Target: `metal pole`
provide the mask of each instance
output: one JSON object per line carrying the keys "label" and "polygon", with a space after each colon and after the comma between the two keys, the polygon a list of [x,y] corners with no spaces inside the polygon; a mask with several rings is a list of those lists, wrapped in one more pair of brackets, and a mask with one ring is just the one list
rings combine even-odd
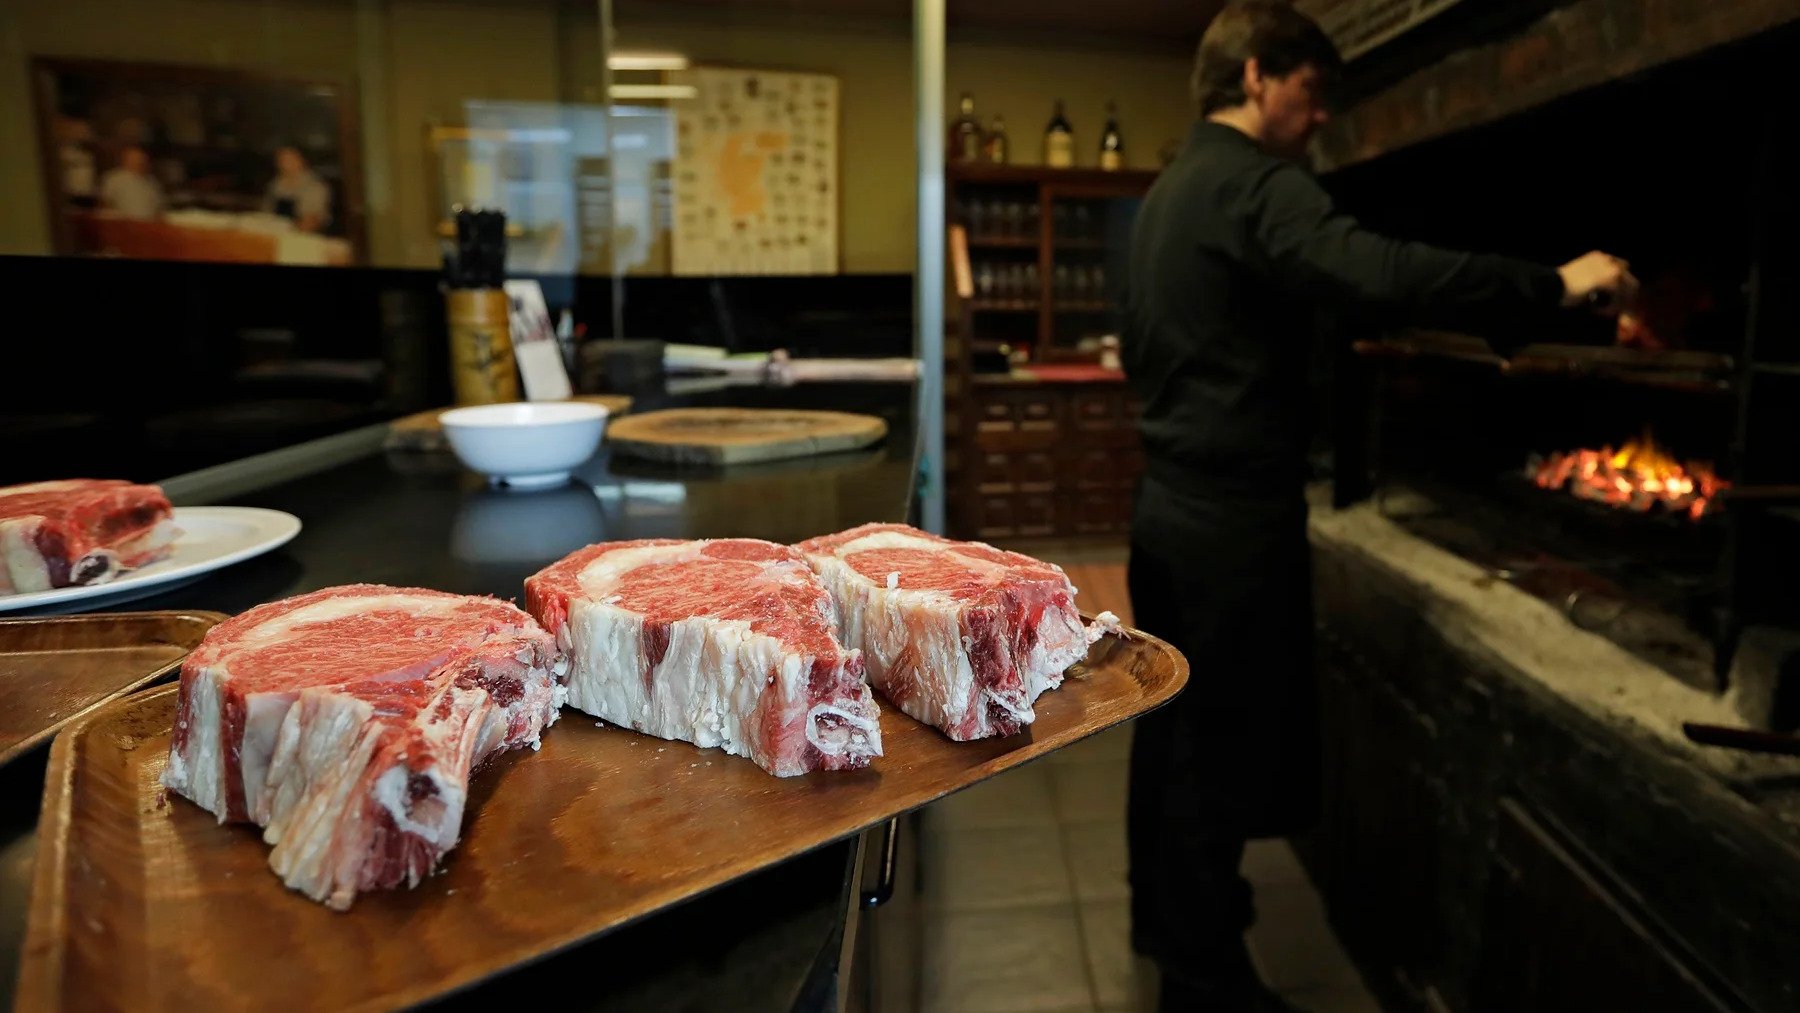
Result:
{"label": "metal pole", "polygon": [[917,242],[914,319],[916,356],[920,359],[919,412],[920,426],[919,501],[921,525],[928,531],[943,533],[945,526],[944,451],[944,278],[945,270],[944,157],[945,0],[914,0],[914,50],[917,177]]}
{"label": "metal pole", "polygon": [[604,102],[603,129],[603,145],[606,152],[608,179],[608,207],[606,219],[608,234],[604,239],[608,253],[608,269],[611,293],[611,339],[623,340],[623,319],[626,284],[618,266],[618,253],[615,243],[616,238],[618,164],[613,143],[613,100],[611,91],[615,78],[610,63],[615,43],[614,0],[598,0],[601,77],[601,94]]}

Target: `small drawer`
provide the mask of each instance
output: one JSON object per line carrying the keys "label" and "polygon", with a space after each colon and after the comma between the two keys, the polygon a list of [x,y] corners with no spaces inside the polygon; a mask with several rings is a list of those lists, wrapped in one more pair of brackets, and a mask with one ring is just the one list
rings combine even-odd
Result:
{"label": "small drawer", "polygon": [[1075,534],[1094,535],[1123,533],[1129,529],[1131,500],[1129,494],[1118,490],[1082,490],[1067,499],[1068,526]]}
{"label": "small drawer", "polygon": [[1065,485],[1071,489],[1110,489],[1119,485],[1118,464],[1114,451],[1103,447],[1084,447],[1075,451],[1066,458]]}
{"label": "small drawer", "polygon": [[1053,454],[1039,449],[1015,452],[984,451],[979,458],[979,470],[975,477],[978,490],[984,494],[1030,493],[1051,492],[1055,490],[1057,461]]}

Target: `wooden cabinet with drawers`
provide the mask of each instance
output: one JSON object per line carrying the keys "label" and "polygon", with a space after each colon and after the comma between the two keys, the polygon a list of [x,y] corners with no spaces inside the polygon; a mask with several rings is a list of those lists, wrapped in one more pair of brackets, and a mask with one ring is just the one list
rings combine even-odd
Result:
{"label": "wooden cabinet with drawers", "polygon": [[950,533],[980,539],[1092,536],[1118,538],[1128,531],[1133,487],[1143,466],[1135,425],[1138,412],[1119,372],[1100,368],[1105,348],[1123,329],[1122,305],[1131,223],[1156,173],[954,162],[946,167],[949,256],[954,287],[946,333],[946,467]]}
{"label": "wooden cabinet with drawers", "polygon": [[1120,536],[1128,532],[1133,487],[1143,466],[1135,428],[1136,406],[1122,382],[1053,383],[1002,377],[977,377],[962,417],[970,423],[959,436],[955,470],[951,477],[952,521],[956,535],[986,540],[1027,537]]}

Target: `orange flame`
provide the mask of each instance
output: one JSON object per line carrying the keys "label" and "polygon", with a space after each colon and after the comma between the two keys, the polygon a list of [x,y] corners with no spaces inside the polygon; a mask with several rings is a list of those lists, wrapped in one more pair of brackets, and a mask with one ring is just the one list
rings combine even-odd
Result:
{"label": "orange flame", "polygon": [[1647,431],[1641,439],[1631,440],[1618,449],[1577,450],[1533,460],[1529,471],[1536,484],[1545,489],[1566,489],[1579,498],[1601,502],[1616,508],[1645,512],[1660,504],[1667,509],[1686,513],[1691,519],[1700,519],[1717,493],[1729,485],[1706,463],[1689,461],[1685,466],[1655,442]]}

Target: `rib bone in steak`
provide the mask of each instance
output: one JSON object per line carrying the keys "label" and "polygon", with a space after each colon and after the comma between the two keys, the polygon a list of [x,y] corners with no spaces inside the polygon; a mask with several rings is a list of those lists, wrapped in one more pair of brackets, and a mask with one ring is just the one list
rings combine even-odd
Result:
{"label": "rib bone in steak", "polygon": [[1084,657],[1090,644],[1117,619],[1104,612],[1093,627],[1085,628],[1073,603],[1076,591],[1058,566],[978,543],[951,541],[901,524],[872,524],[798,544],[834,596],[840,617],[842,641],[864,651],[871,683],[896,707],[959,741],[1012,734],[1035,719],[1033,704],[1040,694],[1061,684],[1065,670]]}
{"label": "rib bone in steak", "polygon": [[417,884],[457,842],[471,771],[506,749],[537,745],[542,730],[555,721],[564,693],[559,677],[565,665],[552,637],[524,612],[501,600],[376,585],[334,587],[260,606],[213,628],[182,666],[176,726],[164,784],[217,815],[220,822],[248,820],[263,825],[272,867],[288,886],[341,911],[361,890]]}
{"label": "rib bone in steak", "polygon": [[57,587],[104,583],[126,569],[142,566],[165,556],[179,533],[173,522],[171,504],[158,487],[117,480],[76,479],[44,482],[0,488],[0,593],[37,592]]}
{"label": "rib bone in steak", "polygon": [[862,767],[881,752],[878,711],[864,679],[861,654],[844,650],[835,636],[832,601],[802,558],[789,547],[747,538],[704,541],[651,540],[590,545],[526,580],[527,606],[570,657],[569,705],[622,726],[747,757],[777,776]]}

